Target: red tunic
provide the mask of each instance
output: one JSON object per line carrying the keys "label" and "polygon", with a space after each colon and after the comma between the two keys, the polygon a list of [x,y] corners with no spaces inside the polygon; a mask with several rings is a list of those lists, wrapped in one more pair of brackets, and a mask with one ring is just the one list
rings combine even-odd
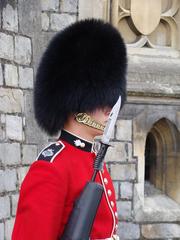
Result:
{"label": "red tunic", "polygon": [[[93,164],[95,156],[95,153],[91,151],[92,147],[90,143],[64,131],[59,141],[45,148],[40,154],[37,161],[32,164],[29,171],[24,180],[21,187],[15,223],[12,236],[12,240],[57,240],[62,234],[73,206],[75,200],[79,196],[85,185],[91,178],[93,173]],[[99,172],[96,178],[96,181],[102,184],[105,190],[95,219],[91,233],[91,239],[102,239],[109,238],[116,233],[117,223],[117,213],[115,199],[115,194],[112,182],[109,174],[104,163],[104,168],[102,172]]]}

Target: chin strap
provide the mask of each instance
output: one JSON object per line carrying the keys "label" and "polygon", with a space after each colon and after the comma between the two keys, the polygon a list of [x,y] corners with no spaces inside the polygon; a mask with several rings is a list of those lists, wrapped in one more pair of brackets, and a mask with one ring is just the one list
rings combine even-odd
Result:
{"label": "chin strap", "polygon": [[75,115],[75,118],[77,122],[82,123],[86,125],[99,130],[104,131],[105,126],[97,122],[93,119],[88,114],[84,113],[79,113]]}

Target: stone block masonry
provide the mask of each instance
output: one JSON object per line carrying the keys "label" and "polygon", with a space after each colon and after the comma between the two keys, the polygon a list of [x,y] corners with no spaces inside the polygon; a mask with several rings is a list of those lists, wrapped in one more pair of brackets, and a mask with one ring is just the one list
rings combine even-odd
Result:
{"label": "stone block masonry", "polygon": [[0,198],[0,207],[1,205],[0,212],[0,219],[2,219],[9,218],[10,216],[10,200],[8,196],[3,196],[1,197]]}
{"label": "stone block masonry", "polygon": [[0,223],[0,239],[4,240],[4,235],[5,237],[4,232],[4,223]]}
{"label": "stone block masonry", "polygon": [[0,98],[1,102],[0,107],[0,112],[4,114],[8,113],[9,114],[18,114],[23,112],[24,110],[23,92],[21,89],[8,88],[0,87]]}
{"label": "stone block masonry", "polygon": [[3,85],[3,76],[2,65],[0,63],[0,86]]}
{"label": "stone block masonry", "polygon": [[51,13],[50,22],[51,30],[54,31],[59,31],[63,29],[72,23],[75,22],[76,18],[77,17],[64,13],[60,14],[54,13],[52,15]]}
{"label": "stone block masonry", "polygon": [[64,0],[58,1],[60,0],[49,1],[45,1],[41,0],[42,9],[41,18],[41,23],[43,31],[50,32],[52,31],[55,32],[63,30],[63,29],[77,20],[78,2],[77,0]]}
{"label": "stone block masonry", "polygon": [[139,224],[135,224],[130,222],[120,222],[119,225],[118,234],[119,232],[120,239],[124,239],[131,240],[140,239],[140,228]]}
{"label": "stone block masonry", "polygon": [[13,37],[12,35],[1,32],[0,33],[0,58],[2,58],[8,60],[13,60],[14,58],[14,44]]}
{"label": "stone block masonry", "polygon": [[58,11],[59,7],[59,0],[41,0],[41,6],[43,11]]}
{"label": "stone block masonry", "polygon": [[19,66],[19,87],[23,89],[32,89],[33,87],[33,74],[34,76],[33,68],[27,67],[23,67]]}
{"label": "stone block masonry", "polygon": [[14,9],[14,6],[11,5],[7,3],[7,4],[3,9],[2,13],[3,19],[3,24],[2,28],[6,30],[12,31],[14,32],[18,32],[18,16],[17,5]]}
{"label": "stone block masonry", "polygon": [[13,218],[10,219],[5,222],[5,239],[7,240],[11,240],[11,236],[9,236],[9,233],[11,233],[13,228],[14,222],[15,219]]}
{"label": "stone block masonry", "polygon": [[61,0],[60,9],[62,12],[75,13],[77,13],[78,7],[78,0]]}
{"label": "stone block masonry", "polygon": [[180,225],[178,224],[169,224],[163,223],[161,224],[151,224],[143,225],[142,228],[142,235],[147,239],[166,239],[168,238],[172,239],[176,238],[179,239],[180,233]]}
{"label": "stone block masonry", "polygon": [[17,176],[16,171],[15,169],[9,170],[11,169],[7,169],[3,170],[0,170],[0,192],[10,191],[14,191],[16,190],[17,182]]}
{"label": "stone block masonry", "polygon": [[33,41],[32,34],[28,35],[19,28],[23,23],[19,20],[20,10],[21,0],[13,1],[5,0],[0,5],[1,26],[0,33],[0,240],[10,240],[16,212],[19,193],[19,187],[28,169],[30,164],[36,156],[38,143],[33,145],[30,143],[26,144],[26,137],[24,130],[26,120],[25,107],[25,98],[24,100],[25,91],[32,91],[34,79],[34,73],[32,41]]}
{"label": "stone block masonry", "polygon": [[14,40],[15,46],[15,53],[14,57],[15,61],[19,64],[25,65],[29,65],[31,62],[32,53],[31,46],[31,40],[29,38],[22,36],[15,36],[15,42]]}
{"label": "stone block masonry", "polygon": [[18,116],[10,115],[6,115],[6,137],[11,140],[22,141],[23,141],[23,130],[22,121],[22,117]]}
{"label": "stone block masonry", "polygon": [[17,67],[13,65],[9,64],[5,64],[4,67],[4,73],[5,81],[5,85],[11,87],[17,87],[18,85],[18,76]]}

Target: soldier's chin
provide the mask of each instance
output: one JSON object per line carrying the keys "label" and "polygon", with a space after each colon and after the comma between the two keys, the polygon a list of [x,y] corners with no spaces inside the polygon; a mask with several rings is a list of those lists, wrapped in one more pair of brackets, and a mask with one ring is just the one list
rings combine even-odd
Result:
{"label": "soldier's chin", "polygon": [[105,128],[106,126],[108,121],[104,121],[102,124],[104,125]]}
{"label": "soldier's chin", "polygon": [[97,130],[97,136],[102,136],[104,132],[104,130],[99,129],[95,129]]}

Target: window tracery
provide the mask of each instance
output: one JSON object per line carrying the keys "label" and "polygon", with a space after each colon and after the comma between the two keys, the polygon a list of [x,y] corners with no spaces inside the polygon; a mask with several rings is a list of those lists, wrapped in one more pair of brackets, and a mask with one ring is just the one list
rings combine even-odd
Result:
{"label": "window tracery", "polygon": [[143,48],[141,47],[158,48],[178,48],[178,29],[179,15],[180,1],[178,0],[121,0],[112,0],[112,7],[111,18],[112,24],[116,26],[124,37],[125,41],[129,46],[134,47]]}

